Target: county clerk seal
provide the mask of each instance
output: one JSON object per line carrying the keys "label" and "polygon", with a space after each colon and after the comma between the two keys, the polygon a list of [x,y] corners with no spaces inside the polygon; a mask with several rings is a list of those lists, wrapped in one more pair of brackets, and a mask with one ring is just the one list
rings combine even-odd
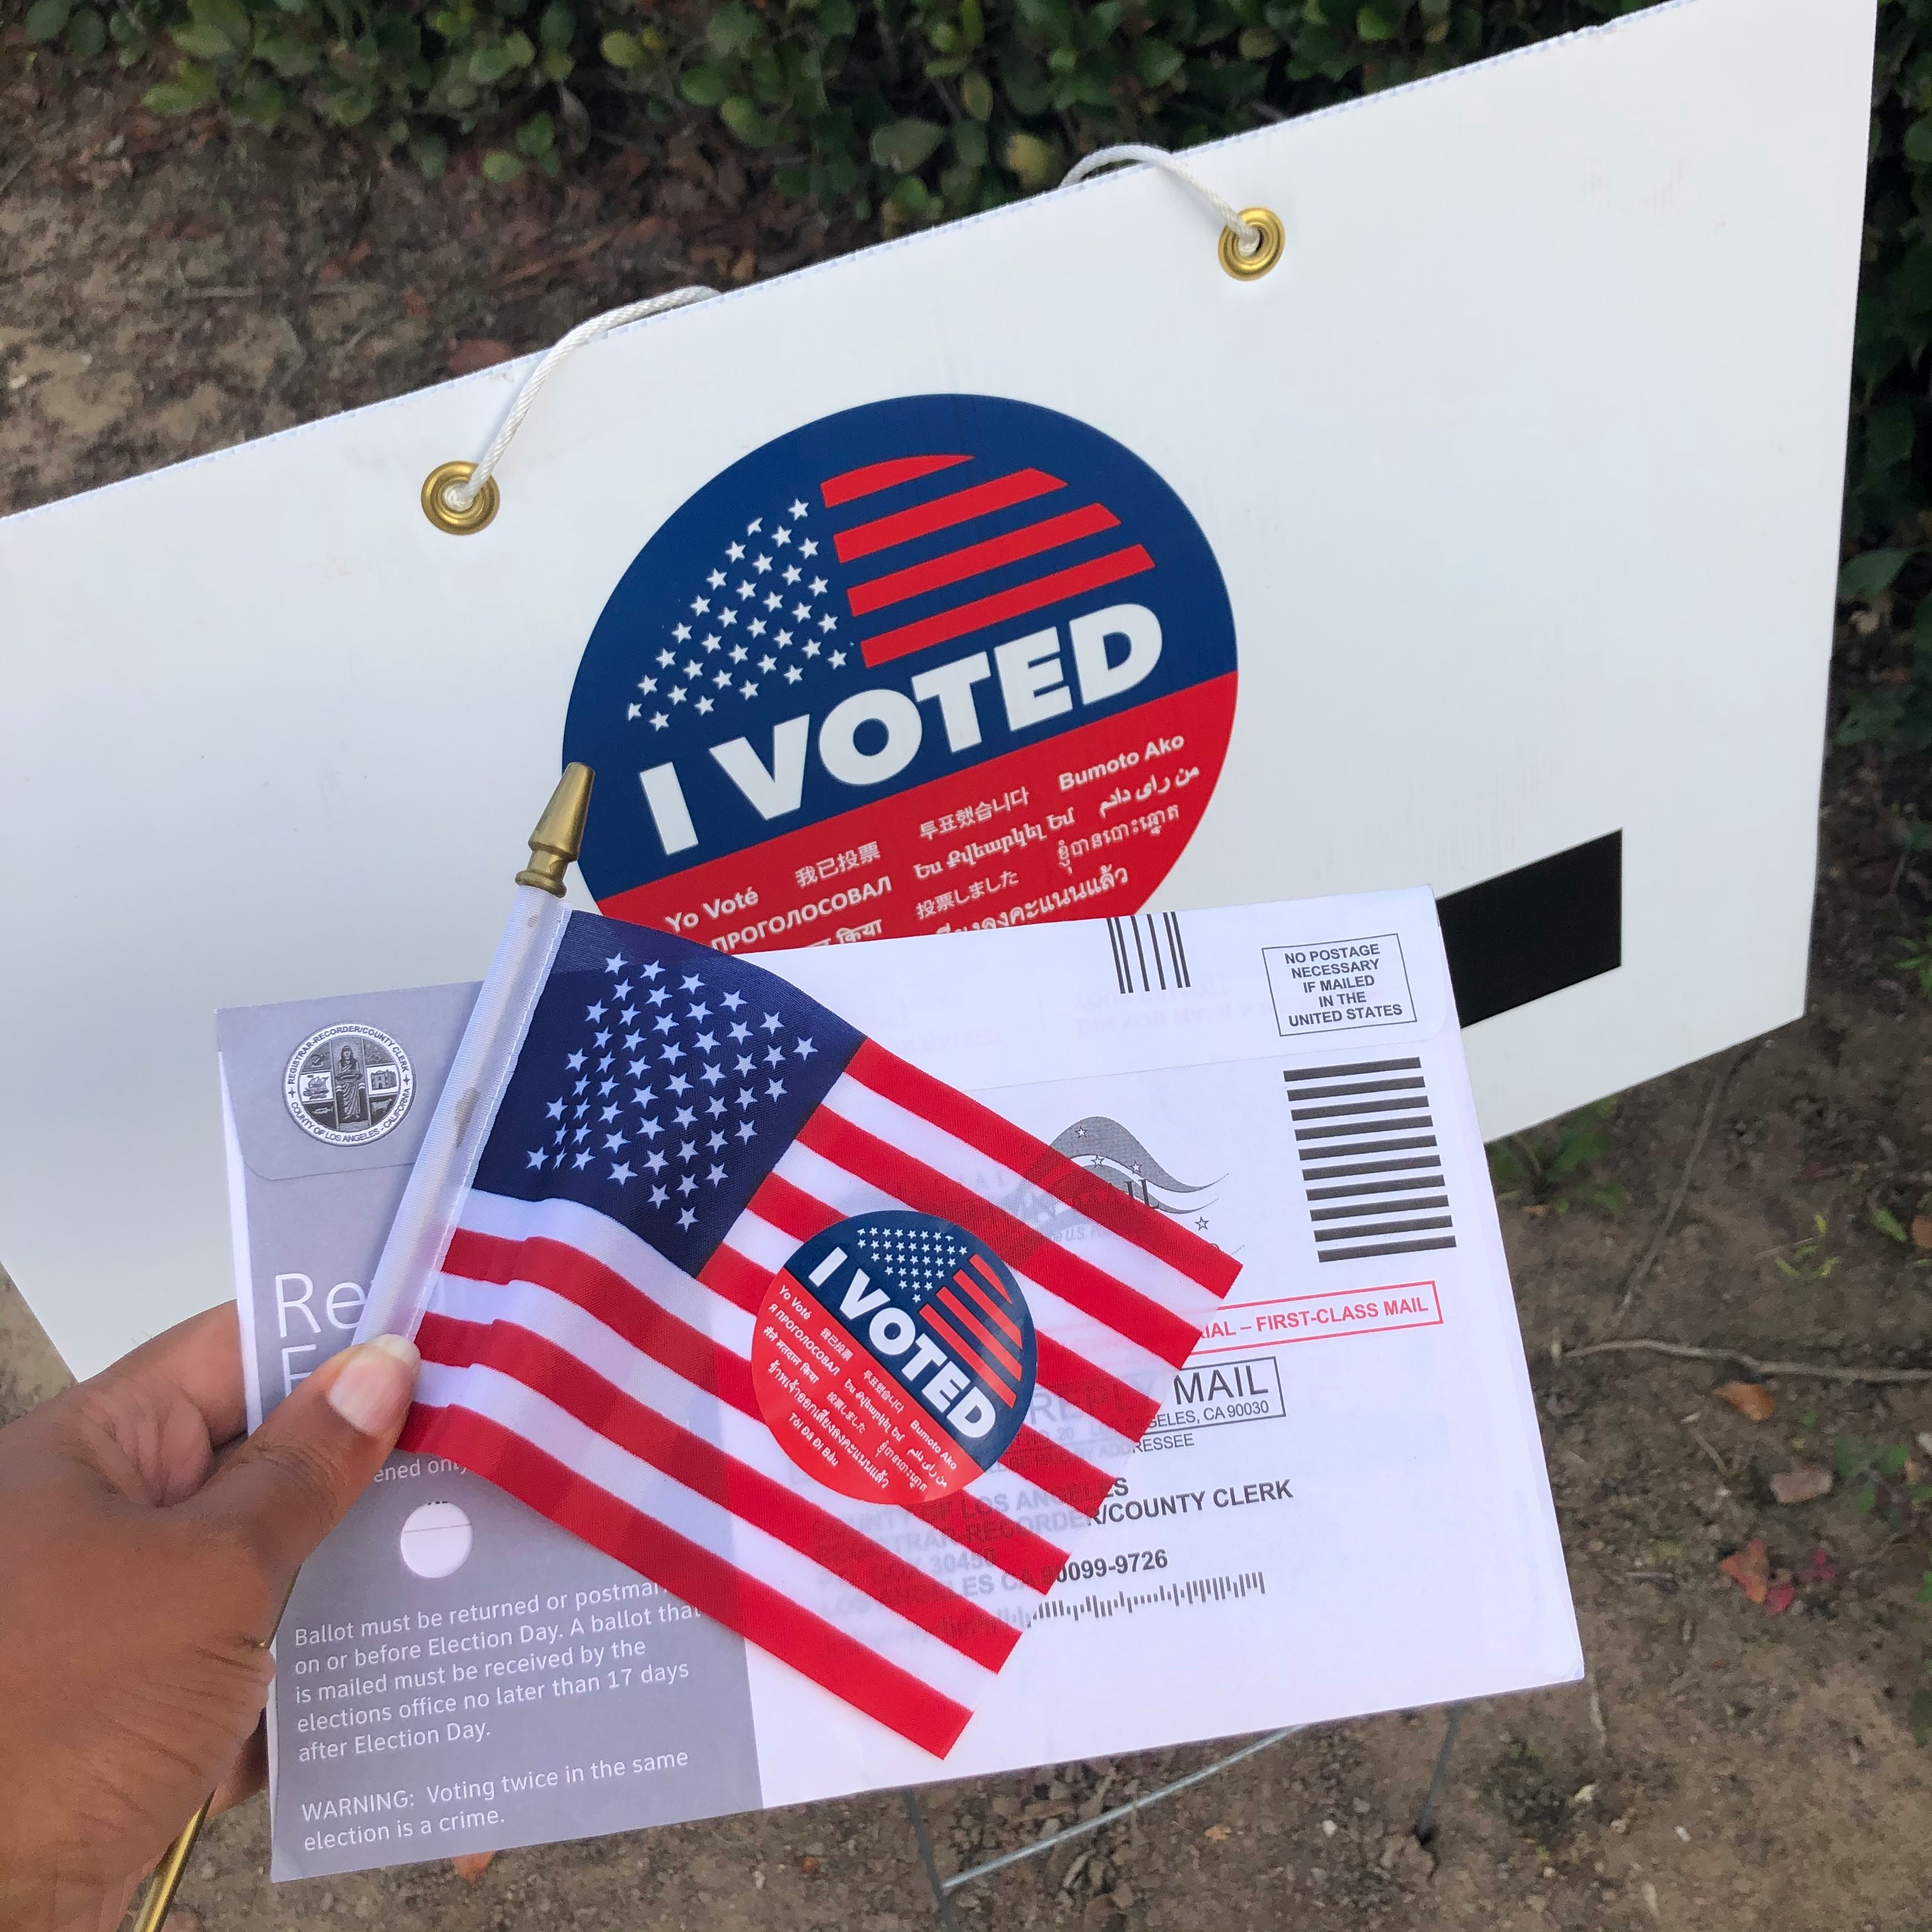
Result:
{"label": "county clerk seal", "polygon": [[413,1096],[413,1075],[407,1055],[398,1040],[376,1028],[357,1022],[342,1022],[322,1029],[304,1040],[292,1054],[285,1072],[284,1094],[291,1116],[307,1133],[332,1146],[357,1146],[380,1138],[401,1123]]}

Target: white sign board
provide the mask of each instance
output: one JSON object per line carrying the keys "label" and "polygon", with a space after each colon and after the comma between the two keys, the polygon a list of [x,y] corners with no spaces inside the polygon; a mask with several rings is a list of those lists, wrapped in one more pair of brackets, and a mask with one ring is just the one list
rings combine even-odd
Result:
{"label": "white sign board", "polygon": [[[473,977],[488,957],[530,822],[565,754],[599,769],[584,874],[604,909],[736,949],[1428,884],[1442,896],[1502,883],[1444,917],[1470,1046],[1485,1132],[1508,1131],[1790,1019],[1802,1010],[1862,201],[1874,14],[1866,0],[1680,0],[1610,26],[1191,152],[1188,165],[1234,204],[1276,210],[1288,237],[1282,265],[1252,282],[1224,274],[1202,204],[1164,175],[1138,170],[897,242],[618,332],[565,365],[512,446],[496,520],[465,538],[432,528],[417,497],[434,465],[481,452],[526,367],[493,370],[0,522],[0,779],[10,933],[0,954],[0,1243],[35,1312],[80,1370],[210,1300],[222,1274],[219,1106],[203,1066],[216,1007]],[[1462,944],[1492,983],[1462,986]]]}

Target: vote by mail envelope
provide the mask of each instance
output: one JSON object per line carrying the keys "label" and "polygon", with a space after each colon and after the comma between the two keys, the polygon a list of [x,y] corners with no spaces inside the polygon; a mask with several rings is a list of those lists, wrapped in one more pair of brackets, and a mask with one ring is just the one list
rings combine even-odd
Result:
{"label": "vote by mail envelope", "polygon": [[[869,1035],[1238,1260],[1241,1274],[1091,1530],[950,1754],[938,1760],[476,1477],[428,1454],[399,1454],[301,1577],[282,1625],[271,1729],[275,1876],[299,1876],[478,1851],[1574,1681],[1583,1669],[1509,1286],[1432,898],[1416,890],[768,954],[764,963]],[[219,1024],[237,1273],[254,1417],[345,1343],[475,988],[453,986],[225,1012]],[[1052,1534],[1064,1506],[1012,1475],[1005,1507]],[[1416,1578],[1455,1579],[1417,1614]],[[974,1582],[998,1616],[1000,1578]]]}

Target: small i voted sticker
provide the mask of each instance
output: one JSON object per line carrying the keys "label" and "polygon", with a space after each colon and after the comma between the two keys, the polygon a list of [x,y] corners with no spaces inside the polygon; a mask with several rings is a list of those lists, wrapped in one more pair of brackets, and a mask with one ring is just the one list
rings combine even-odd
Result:
{"label": "small i voted sticker", "polygon": [[1399,937],[1386,934],[1300,946],[1263,948],[1263,958],[1280,1032],[1284,1036],[1395,1024],[1414,1020],[1415,1013]]}
{"label": "small i voted sticker", "polygon": [[760,1313],[753,1363],[757,1400],[773,1434],[795,1463],[820,1482],[852,1498],[919,1508],[964,1488],[998,1461],[1017,1433],[1030,1405],[1036,1374],[1036,1338],[1024,1294],[999,1255],[964,1228],[930,1214],[892,1210],[846,1218],[806,1242],[774,1277]]}

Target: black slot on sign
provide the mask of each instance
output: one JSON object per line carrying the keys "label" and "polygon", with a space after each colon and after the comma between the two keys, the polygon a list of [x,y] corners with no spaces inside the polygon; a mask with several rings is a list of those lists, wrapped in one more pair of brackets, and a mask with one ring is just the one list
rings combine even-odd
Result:
{"label": "black slot on sign", "polygon": [[1613,970],[1622,964],[1622,833],[1618,831],[1440,898],[1437,908],[1460,1021],[1466,1027]]}

